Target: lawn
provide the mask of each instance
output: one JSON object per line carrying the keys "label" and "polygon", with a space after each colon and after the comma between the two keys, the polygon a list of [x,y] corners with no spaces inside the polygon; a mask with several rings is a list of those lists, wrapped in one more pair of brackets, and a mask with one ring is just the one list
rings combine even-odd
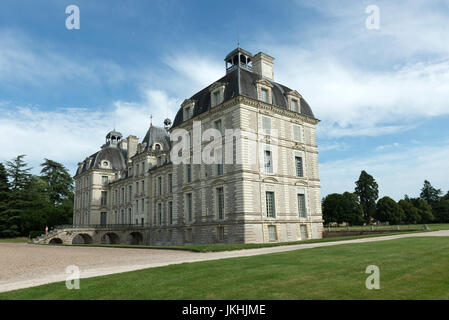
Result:
{"label": "lawn", "polygon": [[[231,299],[425,299],[449,299],[449,239],[444,237],[417,237],[367,243],[349,244],[248,257],[174,265],[81,280],[81,290],[67,290],[64,282],[47,285],[0,294],[0,299]],[[377,265],[380,269],[380,290],[366,290],[365,281],[368,276],[365,272],[367,265]]]}
{"label": "lawn", "polygon": [[0,243],[24,243],[28,242],[29,239],[26,237],[16,237],[14,238],[0,238]]}

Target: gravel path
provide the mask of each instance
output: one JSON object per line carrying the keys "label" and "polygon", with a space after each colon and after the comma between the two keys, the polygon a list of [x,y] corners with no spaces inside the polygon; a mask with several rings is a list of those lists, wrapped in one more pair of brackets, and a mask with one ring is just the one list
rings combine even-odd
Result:
{"label": "gravel path", "polygon": [[294,245],[266,248],[219,252],[200,253],[178,250],[113,248],[88,247],[49,246],[18,243],[0,243],[0,292],[13,290],[66,280],[67,275],[64,270],[70,265],[77,265],[81,272],[81,278],[85,278],[123,272],[186,262],[193,262],[218,259],[249,256],[319,247],[356,243],[374,242],[408,237],[431,236],[449,236],[449,230],[431,232],[406,234],[349,240]]}

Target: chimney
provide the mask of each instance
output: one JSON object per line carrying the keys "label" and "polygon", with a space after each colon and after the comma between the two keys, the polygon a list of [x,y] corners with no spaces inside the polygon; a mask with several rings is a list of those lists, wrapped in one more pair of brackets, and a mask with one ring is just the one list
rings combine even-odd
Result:
{"label": "chimney", "polygon": [[137,152],[138,138],[135,136],[131,135],[126,139],[127,141],[127,160],[130,161],[130,158],[134,156]]}
{"label": "chimney", "polygon": [[252,57],[252,66],[253,72],[254,72],[269,80],[274,80],[274,71],[273,62],[275,58],[272,57],[262,52],[259,52],[259,53]]}

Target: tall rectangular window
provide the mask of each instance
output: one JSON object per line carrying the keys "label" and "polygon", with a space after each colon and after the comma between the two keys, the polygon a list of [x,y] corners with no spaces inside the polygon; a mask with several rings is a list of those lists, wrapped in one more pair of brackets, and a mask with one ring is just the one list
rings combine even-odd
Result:
{"label": "tall rectangular window", "polygon": [[215,106],[219,105],[221,101],[220,100],[220,91],[218,90],[213,93],[214,105]]}
{"label": "tall rectangular window", "polygon": [[159,225],[162,225],[162,205],[160,202],[158,205],[158,215]]}
{"label": "tall rectangular window", "polygon": [[264,88],[262,88],[260,94],[261,92],[261,100],[265,102],[268,102],[268,90]]}
{"label": "tall rectangular window", "polygon": [[276,214],[275,213],[275,197],[274,192],[271,192],[267,191],[266,194],[266,203],[267,217],[271,218],[275,218]]}
{"label": "tall rectangular window", "polygon": [[107,213],[105,212],[101,212],[100,223],[102,225],[106,225],[107,221],[106,218],[107,220]]}
{"label": "tall rectangular window", "polygon": [[187,164],[187,182],[191,182],[192,180],[192,166],[191,164]]}
{"label": "tall rectangular window", "polygon": [[189,222],[193,220],[193,210],[192,195],[193,194],[190,193],[186,194],[187,216]]}
{"label": "tall rectangular window", "polygon": [[146,192],[145,191],[145,184],[143,179],[141,183],[142,185],[142,193]]}
{"label": "tall rectangular window", "polygon": [[301,239],[303,240],[308,239],[308,237],[307,226],[305,225],[301,225],[300,227],[300,231]]}
{"label": "tall rectangular window", "polygon": [[162,177],[158,177],[158,189],[159,195],[162,195]]}
{"label": "tall rectangular window", "polygon": [[224,191],[223,187],[220,187],[216,189],[217,208],[217,217],[219,220],[223,220],[224,218]]}
{"label": "tall rectangular window", "polygon": [[145,202],[143,198],[141,201],[141,211],[143,215],[144,213],[144,208]]}
{"label": "tall rectangular window", "polygon": [[131,202],[132,196],[132,185],[129,185],[128,189],[129,187],[129,192],[128,193],[129,197],[128,202]]}
{"label": "tall rectangular window", "polygon": [[271,173],[273,172],[272,161],[272,155],[270,150],[265,150],[264,153],[264,167],[265,173]]}
{"label": "tall rectangular window", "polygon": [[296,141],[301,141],[301,131],[300,126],[297,125],[293,125],[293,140]]}
{"label": "tall rectangular window", "polygon": [[168,191],[170,195],[172,192],[172,185],[173,187],[172,180],[172,174],[168,174]]}
{"label": "tall rectangular window", "polygon": [[224,228],[223,226],[219,226],[218,228],[217,226],[217,240],[219,241],[223,241],[224,239]]}
{"label": "tall rectangular window", "polygon": [[297,112],[299,112],[299,107],[298,100],[294,99],[291,100],[292,111]]}
{"label": "tall rectangular window", "polygon": [[302,157],[296,156],[295,155],[295,159],[296,175],[298,177],[303,177],[303,164]]}
{"label": "tall rectangular window", "polygon": [[262,120],[262,124],[263,132],[266,134],[271,134],[271,118],[267,117],[263,117]]}
{"label": "tall rectangular window", "polygon": [[302,218],[306,218],[307,216],[306,208],[305,195],[303,194],[298,194],[297,197],[298,205],[298,209],[299,217]]}
{"label": "tall rectangular window", "polygon": [[101,191],[101,206],[103,207],[107,205],[107,191]]}
{"label": "tall rectangular window", "polygon": [[125,199],[124,201],[125,195],[124,188],[121,188],[121,202],[124,203]]}
{"label": "tall rectangular window", "polygon": [[107,185],[108,183],[108,176],[102,176],[102,183],[103,185]]}
{"label": "tall rectangular window", "polygon": [[190,107],[186,107],[184,110],[184,121],[190,119]]}
{"label": "tall rectangular window", "polygon": [[118,204],[119,202],[118,195],[118,191],[119,190],[115,189],[115,204]]}
{"label": "tall rectangular window", "polygon": [[268,231],[269,241],[276,241],[277,239],[277,237],[276,226],[271,225],[269,226],[268,227]]}
{"label": "tall rectangular window", "polygon": [[219,120],[217,120],[213,123],[215,123],[215,129],[217,129],[221,134],[222,132],[222,122],[220,118]]}
{"label": "tall rectangular window", "polygon": [[168,204],[168,220],[170,225],[173,224],[173,205],[172,201],[169,201]]}

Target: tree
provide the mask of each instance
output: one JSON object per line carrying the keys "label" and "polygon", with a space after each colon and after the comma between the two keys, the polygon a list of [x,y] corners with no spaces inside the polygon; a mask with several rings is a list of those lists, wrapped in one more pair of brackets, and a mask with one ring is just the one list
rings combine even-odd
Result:
{"label": "tree", "polygon": [[375,219],[381,222],[388,222],[391,224],[398,224],[402,222],[404,218],[404,213],[402,209],[394,200],[389,197],[385,196],[378,201],[376,207],[375,215]]}
{"label": "tree", "polygon": [[6,171],[10,182],[10,190],[7,207],[3,215],[3,219],[5,222],[1,236],[6,237],[14,237],[22,234],[22,221],[25,211],[30,205],[30,200],[27,195],[26,188],[30,182],[32,177],[29,172],[32,168],[27,168],[27,164],[23,159],[26,155],[20,155],[6,163],[7,167]]}
{"label": "tree", "polygon": [[432,207],[432,211],[434,215],[436,221],[443,223],[448,223],[449,221],[449,200],[442,198],[439,202],[435,203]]}
{"label": "tree", "polygon": [[413,198],[415,199],[410,199],[414,207],[418,210],[418,214],[419,214],[421,218],[420,221],[422,223],[429,223],[433,221],[434,217],[432,213],[432,207],[424,200],[420,198]]}
{"label": "tree", "polygon": [[445,200],[449,200],[449,190],[444,197],[443,195],[443,199]]}
{"label": "tree", "polygon": [[363,209],[364,217],[366,222],[370,224],[372,216],[375,214],[376,206],[376,201],[378,198],[378,185],[373,177],[363,170],[361,173],[358,181],[356,181],[356,185],[355,192],[360,199],[360,203]]}
{"label": "tree", "polygon": [[404,222],[412,224],[419,223],[421,219],[421,217],[418,212],[417,208],[415,208],[408,198],[401,200],[397,203],[402,209],[404,213]]}
{"label": "tree", "polygon": [[346,222],[350,224],[355,224],[355,225],[363,223],[363,212],[357,196],[354,193],[346,192],[343,194],[330,194],[325,197],[322,204],[323,208],[323,217],[326,223],[334,222],[341,223]]}
{"label": "tree", "polygon": [[47,190],[51,199],[55,205],[60,204],[65,200],[69,200],[73,202],[73,180],[67,169],[61,164],[52,160],[44,159],[44,161],[41,165],[42,168],[41,173],[41,178],[45,181]]}
{"label": "tree", "polygon": [[425,180],[424,183],[423,187],[421,190],[420,198],[425,200],[428,204],[432,205],[434,203],[438,202],[442,193],[441,189],[438,189],[434,188],[428,180]]}
{"label": "tree", "polygon": [[2,162],[0,165],[0,237],[4,236],[8,229],[9,224],[8,221],[9,220],[6,211],[8,205],[10,194],[10,188],[6,169]]}

